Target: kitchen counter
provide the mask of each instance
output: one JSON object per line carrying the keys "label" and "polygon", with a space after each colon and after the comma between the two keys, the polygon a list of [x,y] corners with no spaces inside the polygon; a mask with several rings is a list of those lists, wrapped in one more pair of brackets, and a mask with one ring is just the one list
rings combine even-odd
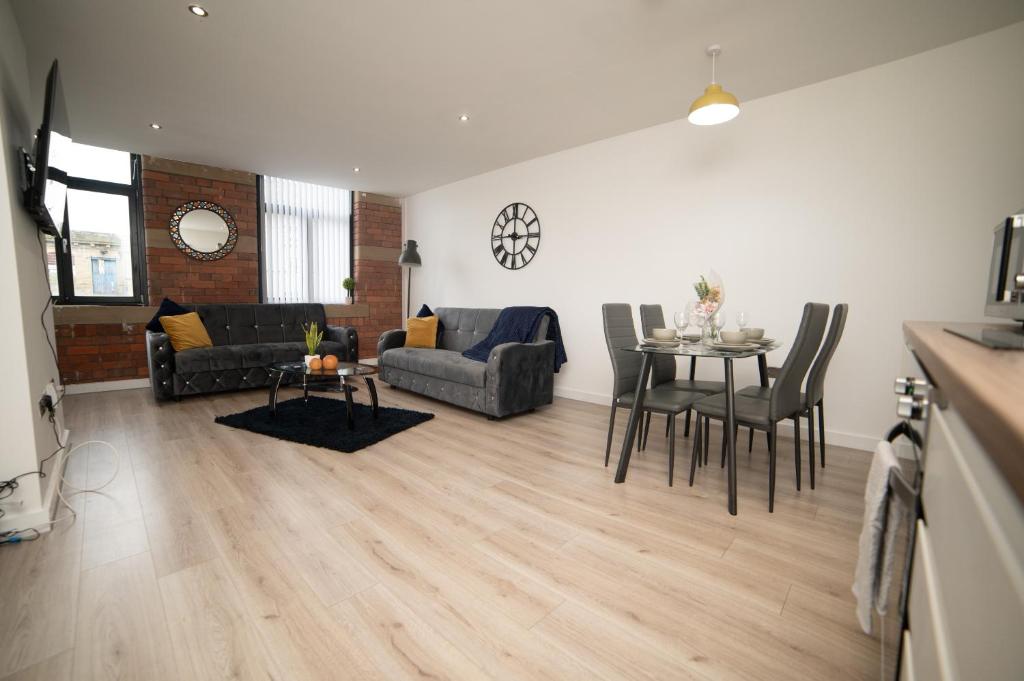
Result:
{"label": "kitchen counter", "polygon": [[[936,322],[904,322],[904,334],[907,344],[930,373],[929,381],[941,389],[941,395],[954,406],[1020,500],[1024,502],[1024,351],[994,350],[947,332],[943,329],[954,324]],[[1001,328],[994,324],[955,324],[956,328]]]}

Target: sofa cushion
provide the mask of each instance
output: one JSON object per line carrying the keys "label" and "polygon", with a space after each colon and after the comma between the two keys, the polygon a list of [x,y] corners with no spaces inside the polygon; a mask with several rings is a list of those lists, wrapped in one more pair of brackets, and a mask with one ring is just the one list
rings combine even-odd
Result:
{"label": "sofa cushion", "polygon": [[403,348],[388,349],[381,357],[381,363],[387,366],[431,377],[439,378],[453,382],[480,388],[485,386],[487,364],[464,358],[460,352],[439,349]]}
{"label": "sofa cushion", "polygon": [[[278,363],[301,362],[306,354],[306,346],[304,342],[286,342],[217,346],[183,351],[175,354],[175,371],[179,374],[190,374],[209,371],[222,371],[234,369],[264,368]],[[341,357],[344,352],[344,346],[337,342],[325,341],[321,345],[321,355],[332,354]]]}
{"label": "sofa cushion", "polygon": [[303,341],[304,337],[303,327],[315,321],[322,330],[326,325],[325,309],[321,304],[236,304],[224,305],[202,304],[193,306],[200,316],[215,346]]}
{"label": "sofa cushion", "polygon": [[162,316],[160,322],[170,339],[171,344],[175,351],[183,351],[198,348],[207,348],[214,345],[198,314],[190,312],[186,314]]}
{"label": "sofa cushion", "polygon": [[438,347],[460,353],[486,338],[498,317],[501,309],[477,308],[437,308],[435,311],[444,328]]}

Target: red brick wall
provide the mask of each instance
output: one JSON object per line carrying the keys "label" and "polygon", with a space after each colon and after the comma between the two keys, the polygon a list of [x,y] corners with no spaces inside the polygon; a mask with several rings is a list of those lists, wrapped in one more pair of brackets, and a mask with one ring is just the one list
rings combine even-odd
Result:
{"label": "red brick wall", "polygon": [[[355,257],[353,277],[356,281],[356,301],[370,304],[370,317],[361,319],[331,321],[333,323],[347,323],[356,326],[359,336],[361,358],[375,357],[377,340],[382,332],[402,327],[402,272],[396,256],[387,260]],[[359,247],[371,247],[400,249],[402,239],[402,219],[401,208],[393,200],[379,199],[359,192],[353,206],[353,237],[357,255],[361,253]]]}
{"label": "red brick wall", "polygon": [[234,250],[222,259],[210,262],[196,260],[185,255],[167,239],[155,244],[147,241],[146,254],[148,273],[148,291],[150,302],[157,305],[165,296],[182,303],[258,303],[258,255],[255,248],[258,226],[257,192],[255,183],[242,183],[152,170],[144,165],[142,180],[145,228],[161,235],[167,232],[169,222],[175,209],[189,201],[209,200],[219,204],[232,215],[238,228],[239,241]]}
{"label": "red brick wall", "polygon": [[145,323],[128,324],[59,324],[55,325],[58,355],[60,362],[61,379],[64,384],[143,378],[148,376],[145,342]]}
{"label": "red brick wall", "polygon": [[[179,302],[258,302],[258,262],[255,248],[258,225],[256,187],[249,174],[195,166],[195,173],[168,172],[168,168],[181,168],[185,165],[148,158],[144,160],[143,183],[149,304],[156,306],[165,295]],[[371,247],[355,259],[356,302],[369,305],[369,317],[329,317],[329,324],[356,326],[359,337],[361,358],[375,357],[379,334],[402,326],[402,275],[396,256],[379,250],[401,248],[401,209],[395,200],[357,192],[354,204],[353,239],[356,246]],[[57,347],[63,383],[83,383],[147,377],[144,325],[151,311],[111,306],[110,313],[126,317],[123,323],[61,323],[61,310],[55,312]],[[214,200],[232,213],[239,228],[239,245],[221,261],[203,262],[190,259],[170,244],[166,229],[174,209],[190,200]],[[228,179],[210,178],[211,173]]]}

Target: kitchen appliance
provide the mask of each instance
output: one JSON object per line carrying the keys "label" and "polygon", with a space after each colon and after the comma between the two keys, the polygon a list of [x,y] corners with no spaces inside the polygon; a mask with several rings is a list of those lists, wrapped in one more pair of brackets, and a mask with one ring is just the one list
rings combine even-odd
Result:
{"label": "kitchen appliance", "polygon": [[[989,279],[986,295],[985,312],[987,316],[1008,318],[1024,324],[1024,209],[1009,216],[995,229]],[[1003,326],[984,329],[952,326],[946,331],[995,349],[1024,349],[1024,326]]]}

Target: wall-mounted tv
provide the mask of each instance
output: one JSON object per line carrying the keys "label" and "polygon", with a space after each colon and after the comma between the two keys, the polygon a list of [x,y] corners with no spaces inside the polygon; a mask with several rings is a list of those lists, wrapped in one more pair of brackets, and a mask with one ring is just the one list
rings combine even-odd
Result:
{"label": "wall-mounted tv", "polygon": [[33,157],[29,165],[28,186],[25,191],[24,203],[42,231],[59,238],[63,229],[67,191],[66,169],[71,147],[71,136],[57,61],[55,59],[47,76],[42,124],[37,133]]}

